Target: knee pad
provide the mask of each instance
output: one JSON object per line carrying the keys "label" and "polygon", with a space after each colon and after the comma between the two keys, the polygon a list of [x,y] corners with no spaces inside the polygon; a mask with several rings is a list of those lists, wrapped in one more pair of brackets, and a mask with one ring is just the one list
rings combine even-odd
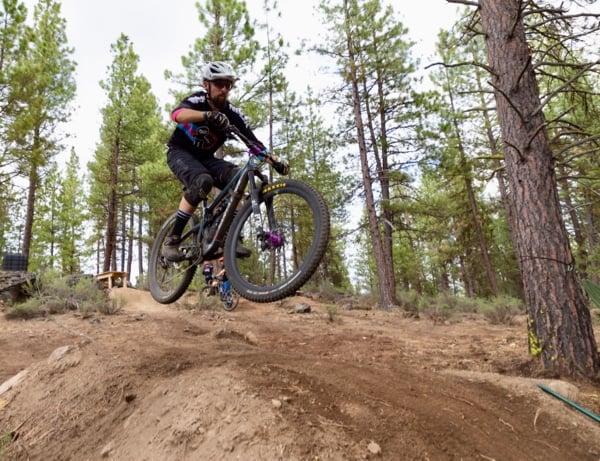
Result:
{"label": "knee pad", "polygon": [[205,199],[210,191],[213,185],[213,179],[210,175],[206,174],[200,174],[194,178],[191,184],[186,188],[184,192],[184,196],[187,201],[190,205],[197,206],[201,200]]}

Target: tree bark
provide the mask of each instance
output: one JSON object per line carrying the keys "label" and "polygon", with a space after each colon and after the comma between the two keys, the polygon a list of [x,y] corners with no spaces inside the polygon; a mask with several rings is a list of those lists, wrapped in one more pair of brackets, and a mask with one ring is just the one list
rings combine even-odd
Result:
{"label": "tree bark", "polygon": [[347,1],[344,1],[344,12],[346,28],[345,37],[347,44],[347,50],[348,78],[351,83],[353,110],[357,133],[357,142],[359,149],[361,169],[363,178],[368,223],[376,265],[379,284],[379,304],[382,309],[389,309],[396,304],[394,276],[391,261],[386,260],[383,238],[380,230],[373,186],[373,179],[370,172],[366,139],[366,134],[361,110],[360,87],[358,77],[358,65],[352,39],[352,32],[349,27],[350,15]]}
{"label": "tree bark", "polygon": [[543,368],[556,374],[584,378],[596,378],[599,370],[599,358],[588,306],[576,273],[568,235],[563,221],[556,183],[555,168],[540,104],[540,98],[522,21],[520,0],[480,0],[479,5],[489,64],[491,68],[498,117],[505,146],[504,155],[514,213],[516,250],[522,274],[528,318],[530,352],[540,357]]}
{"label": "tree bark", "polygon": [[28,194],[27,198],[26,217],[22,246],[22,253],[29,257],[33,232],[33,224],[35,213],[35,209],[34,211],[36,200],[37,190],[39,186],[39,174],[37,165],[33,164],[30,167]]}
{"label": "tree bark", "polygon": [[117,187],[119,160],[119,142],[116,140],[113,147],[113,157],[110,165],[109,196],[108,196],[105,240],[105,244],[103,268],[104,272],[111,270],[111,266],[114,267],[114,258],[116,246],[117,228]]}

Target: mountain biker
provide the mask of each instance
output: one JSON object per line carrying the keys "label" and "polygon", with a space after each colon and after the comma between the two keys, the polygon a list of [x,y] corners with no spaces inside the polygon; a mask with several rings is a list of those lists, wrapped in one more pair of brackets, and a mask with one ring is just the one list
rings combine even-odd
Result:
{"label": "mountain biker", "polygon": [[205,282],[208,284],[212,281],[213,277],[213,270],[214,268],[210,261],[206,261],[204,264],[203,270],[203,274],[205,277]]}
{"label": "mountain biker", "polygon": [[[180,202],[171,234],[165,241],[162,251],[163,256],[170,261],[179,261],[185,258],[179,248],[180,237],[189,219],[201,201],[206,198],[212,187],[223,188],[233,177],[239,169],[235,164],[215,157],[215,152],[223,145],[227,138],[225,130],[229,124],[233,125],[245,136],[256,143],[262,149],[267,150],[253,133],[241,111],[228,100],[229,94],[238,78],[230,65],[220,61],[206,63],[202,72],[203,88],[183,99],[171,113],[171,118],[177,124],[168,143],[167,160],[168,166],[185,188]],[[238,242],[236,249],[236,257],[249,257],[252,251]]]}
{"label": "mountain biker", "polygon": [[230,284],[225,267],[224,262],[224,257],[220,257],[218,261],[219,262],[219,266],[218,268],[220,269],[216,276],[216,278],[222,281],[223,283],[223,291],[228,292],[230,288]]}

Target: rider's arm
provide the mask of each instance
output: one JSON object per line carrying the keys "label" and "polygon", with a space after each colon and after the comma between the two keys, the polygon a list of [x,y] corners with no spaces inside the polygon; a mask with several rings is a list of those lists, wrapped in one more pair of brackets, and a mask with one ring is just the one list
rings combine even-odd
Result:
{"label": "rider's arm", "polygon": [[230,123],[236,127],[244,136],[260,146],[262,150],[267,149],[262,142],[258,140],[258,139],[249,126],[246,117],[242,113],[237,107],[230,104],[226,112],[225,112],[229,119]]}
{"label": "rider's arm", "polygon": [[178,123],[189,123],[206,122],[206,112],[187,108],[180,107],[174,110],[171,114],[172,120]]}
{"label": "rider's arm", "polygon": [[184,124],[200,123],[206,122],[210,115],[211,108],[207,100],[206,92],[200,91],[188,96],[179,103],[171,112],[171,120],[177,123]]}

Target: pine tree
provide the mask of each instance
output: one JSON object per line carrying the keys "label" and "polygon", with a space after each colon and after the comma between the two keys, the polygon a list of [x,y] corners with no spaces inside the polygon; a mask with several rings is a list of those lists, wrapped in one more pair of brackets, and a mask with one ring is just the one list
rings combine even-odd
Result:
{"label": "pine tree", "polygon": [[600,176],[600,161],[598,140],[600,136],[600,96],[595,89],[600,86],[599,67],[590,65],[585,48],[557,46],[562,43],[563,36],[572,32],[558,30],[551,22],[543,32],[540,44],[546,52],[540,51],[540,55],[551,55],[552,59],[547,62],[569,62],[568,66],[554,65],[551,72],[545,71],[540,73],[538,79],[541,94],[553,95],[544,111],[546,118],[552,122],[548,124],[549,137],[556,162],[559,196],[564,208],[568,228],[572,230],[572,242],[577,261],[578,271],[583,278],[592,277],[596,282],[600,281],[600,266],[597,258],[600,233],[596,224],[600,218],[600,201],[595,198]]}
{"label": "pine tree", "polygon": [[[436,166],[426,170],[430,177],[438,176],[440,183],[445,185],[439,189],[448,193],[454,214],[451,220],[455,226],[452,232],[455,250],[455,265],[462,267],[462,280],[467,296],[500,296],[500,289],[492,258],[493,241],[487,228],[490,219],[482,212],[486,205],[482,197],[483,190],[492,172],[483,159],[492,159],[494,146],[488,135],[487,114],[492,110],[489,97],[479,84],[483,71],[480,67],[456,65],[438,68],[432,75],[433,86],[437,91],[431,93],[427,98],[433,126],[422,132],[427,144],[423,148],[429,162]],[[437,50],[444,63],[456,63],[476,61],[483,55],[483,43],[479,40],[473,40],[465,46],[459,46],[459,41],[454,34],[440,33]]]}
{"label": "pine tree", "polygon": [[[23,36],[25,32],[25,21],[27,17],[27,11],[24,5],[17,0],[3,0],[0,6],[0,112],[0,162],[0,250],[7,252],[17,250],[21,243],[19,238],[11,235],[15,218],[13,210],[18,208],[18,193],[12,180],[18,172],[12,152],[14,146],[10,141],[7,130],[10,126],[11,118],[9,114],[15,112],[14,105],[17,102],[10,98],[13,71],[20,55],[19,46],[23,41]],[[19,239],[9,246],[9,239]]]}
{"label": "pine tree", "polygon": [[486,38],[486,48],[503,139],[505,160],[515,213],[517,252],[523,278],[529,322],[530,351],[538,355],[544,368],[563,374],[596,379],[600,362],[587,302],[573,266],[574,262],[558,196],[553,155],[545,127],[547,122],[542,111],[542,104],[525,32],[521,2],[514,0],[480,0],[481,29]]}
{"label": "pine tree", "polygon": [[286,93],[283,99],[276,102],[275,114],[286,123],[278,123],[278,130],[274,133],[277,144],[288,156],[291,168],[290,176],[300,179],[313,185],[320,191],[328,205],[332,221],[332,234],[326,255],[323,260],[317,275],[322,283],[326,281],[338,288],[350,289],[348,268],[345,262],[346,245],[342,233],[342,225],[347,218],[346,201],[348,194],[344,187],[347,182],[346,176],[336,169],[336,159],[339,143],[331,135],[333,128],[327,125],[319,110],[321,100],[313,94],[310,85],[307,89],[307,100],[301,100],[293,93]]}
{"label": "pine tree", "polygon": [[402,130],[410,135],[411,131],[405,124],[407,120],[413,119],[410,84],[414,66],[409,53],[411,44],[405,37],[407,31],[400,21],[389,21],[394,15],[391,7],[384,7],[379,0],[360,2],[353,0],[342,0],[339,5],[320,4],[332,36],[325,47],[320,47],[323,54],[335,57],[339,72],[345,84],[340,93],[343,104],[339,111],[349,121],[345,131],[352,134],[348,139],[357,145],[363,184],[368,227],[374,256],[378,263],[376,267],[379,291],[380,307],[387,309],[396,304],[393,252],[393,227],[396,219],[391,208],[393,186],[406,179],[406,175],[401,172],[404,153],[410,151],[408,139],[403,137]]}
{"label": "pine tree", "polygon": [[42,269],[64,274],[76,274],[82,270],[84,259],[90,255],[85,245],[85,230],[87,215],[85,204],[85,196],[81,180],[78,176],[81,171],[77,157],[73,149],[63,172],[54,163],[47,173],[41,186],[36,208],[36,212],[29,264],[29,270],[34,272]]}
{"label": "pine tree", "polygon": [[[25,29],[25,22],[27,15],[27,11],[24,5],[17,0],[3,0],[0,6],[0,115],[0,138],[5,144],[5,132],[7,123],[6,114],[11,104],[14,103],[9,97],[10,91],[12,84],[11,79],[14,68],[19,55],[19,46],[22,42]],[[2,159],[5,152],[0,152],[0,166],[3,165]]]}
{"label": "pine tree", "polygon": [[59,239],[57,221],[60,207],[59,200],[59,191],[61,180],[60,172],[57,164],[54,161],[44,177],[39,189],[39,196],[36,202],[35,217],[32,235],[31,248],[28,267],[29,271],[36,272],[41,269],[45,270],[56,271],[60,269],[57,255],[58,251]]}
{"label": "pine tree", "polygon": [[79,159],[73,148],[63,174],[63,178],[60,185],[58,201],[59,205],[59,212],[57,216],[58,254],[62,274],[77,274],[82,271],[84,260],[90,256],[91,252],[84,243],[86,226],[89,217],[86,205],[86,198],[81,179],[79,175],[81,170]]}
{"label": "pine tree", "polygon": [[[182,75],[175,75],[167,70],[165,74],[167,78],[174,80],[183,87],[183,91],[174,92],[177,100],[202,84],[201,78],[203,65],[211,61],[225,61],[234,67],[238,75],[244,77],[252,68],[259,49],[259,45],[255,38],[255,25],[251,20],[245,2],[236,0],[208,0],[202,3],[196,3],[201,29],[206,33],[196,40],[191,51],[187,55],[182,57],[184,71]],[[240,88],[238,84],[237,97],[241,101],[246,99],[247,88]]]}
{"label": "pine tree", "polygon": [[165,133],[161,126],[160,117],[157,100],[151,93],[147,79],[137,74],[138,55],[134,52],[132,43],[126,35],[122,34],[111,47],[113,58],[106,80],[101,83],[101,87],[107,92],[108,102],[102,110],[103,122],[101,129],[101,142],[96,151],[94,161],[89,164],[92,183],[90,198],[90,207],[95,224],[94,226],[96,238],[103,234],[101,263],[103,271],[115,270],[120,259],[119,271],[131,272],[133,245],[133,238],[140,238],[134,217],[142,209],[145,201],[140,195],[139,169],[146,161],[155,161],[158,152],[163,152],[165,139],[159,137]]}
{"label": "pine tree", "polygon": [[33,26],[27,28],[19,49],[19,58],[10,75],[10,98],[15,102],[7,111],[9,122],[7,133],[7,140],[11,146],[11,156],[16,160],[19,170],[28,180],[28,188],[23,240],[23,253],[28,254],[31,246],[37,193],[42,183],[45,172],[51,165],[51,160],[62,148],[58,136],[60,124],[66,122],[70,114],[69,107],[75,95],[75,86],[73,74],[75,65],[69,56],[74,52],[68,45],[65,29],[65,21],[60,15],[60,3],[53,0],[40,0],[34,9]]}

